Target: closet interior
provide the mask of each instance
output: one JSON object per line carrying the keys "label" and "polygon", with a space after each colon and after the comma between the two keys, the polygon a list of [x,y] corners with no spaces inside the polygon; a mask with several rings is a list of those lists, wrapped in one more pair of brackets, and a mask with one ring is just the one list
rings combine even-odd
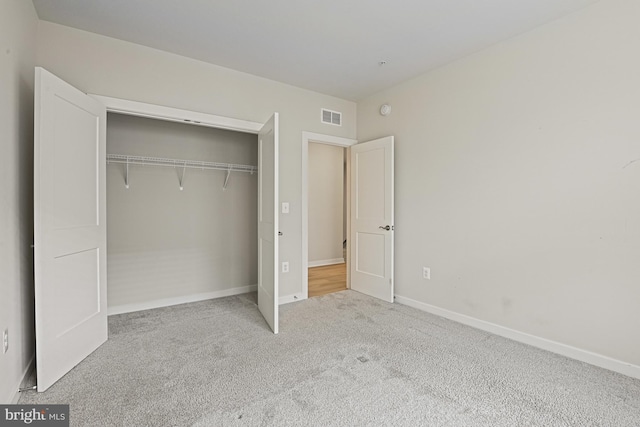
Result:
{"label": "closet interior", "polygon": [[247,292],[255,290],[257,282],[257,225],[258,179],[257,175],[258,153],[257,135],[220,129],[113,113],[109,113],[107,121],[107,227],[108,307],[109,315]]}

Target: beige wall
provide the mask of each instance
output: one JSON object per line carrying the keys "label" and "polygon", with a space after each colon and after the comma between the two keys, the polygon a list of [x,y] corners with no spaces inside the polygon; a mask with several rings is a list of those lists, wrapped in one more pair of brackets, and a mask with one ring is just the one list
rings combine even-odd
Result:
{"label": "beige wall", "polygon": [[[122,311],[127,306],[136,308],[153,306],[153,302],[169,299],[178,302],[185,297],[214,294],[257,284],[257,174],[234,172],[230,174],[227,189],[223,190],[226,171],[186,169],[183,183],[183,191],[179,190],[179,177],[183,171],[165,167],[129,166],[129,190],[124,185],[124,165],[112,163],[107,168],[108,305],[110,310]],[[257,165],[257,135],[109,113],[107,128],[107,153],[252,165]]]}
{"label": "beige wall", "polygon": [[343,258],[343,219],[344,215],[343,202],[344,176],[344,147],[315,143],[309,143],[308,187],[308,235],[309,242],[308,259],[311,266],[326,264]]}
{"label": "beige wall", "polygon": [[[40,22],[38,63],[42,66],[85,92],[192,110],[263,123],[275,112],[280,112],[280,199],[291,203],[291,214],[281,215],[280,261],[290,261],[290,273],[281,276],[280,296],[302,293],[300,280],[301,252],[301,146],[302,130],[351,138],[356,134],[356,103],[328,96],[138,45],[46,22]],[[321,107],[343,112],[343,127],[320,124],[320,111]]]}
{"label": "beige wall", "polygon": [[[640,366],[640,285],[640,25],[640,2],[633,0],[613,0],[602,2],[550,24],[382,92],[358,103],[358,139],[365,140],[391,134],[396,136],[396,288],[398,295]],[[379,116],[378,107],[387,101],[394,109],[389,117]],[[431,281],[421,279],[422,266],[431,266]]]}
{"label": "beige wall", "polygon": [[9,351],[3,355],[0,349],[0,403],[8,403],[13,399],[34,353],[33,318],[33,253],[30,246],[33,241],[33,87],[36,46],[37,17],[31,1],[19,0],[0,0],[0,127],[0,210],[0,338],[3,330],[9,330]]}

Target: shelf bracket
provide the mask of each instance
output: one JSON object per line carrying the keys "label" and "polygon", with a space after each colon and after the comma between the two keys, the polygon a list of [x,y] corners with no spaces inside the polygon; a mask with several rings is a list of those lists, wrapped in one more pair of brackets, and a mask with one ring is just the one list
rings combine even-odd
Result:
{"label": "shelf bracket", "polygon": [[186,161],[183,165],[181,177],[180,175],[179,180],[179,185],[180,191],[183,191],[183,185],[184,179],[186,172]]}
{"label": "shelf bracket", "polygon": [[125,173],[125,188],[128,189],[129,189],[129,158],[128,156],[126,160]]}
{"label": "shelf bracket", "polygon": [[227,187],[230,176],[231,170],[231,166],[228,167],[227,172],[225,180],[223,187],[223,191],[225,191]]}

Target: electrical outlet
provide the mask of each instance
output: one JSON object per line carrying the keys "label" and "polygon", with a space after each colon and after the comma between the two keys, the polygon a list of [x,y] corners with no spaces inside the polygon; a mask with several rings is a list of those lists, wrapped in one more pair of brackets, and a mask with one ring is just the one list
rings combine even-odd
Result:
{"label": "electrical outlet", "polygon": [[430,280],[430,268],[428,267],[423,267],[423,279]]}
{"label": "electrical outlet", "polygon": [[289,271],[289,262],[282,262],[282,273],[288,273]]}
{"label": "electrical outlet", "polygon": [[3,354],[6,354],[8,350],[9,345],[8,336],[8,329],[5,329],[3,332],[3,341],[2,339],[3,345]]}

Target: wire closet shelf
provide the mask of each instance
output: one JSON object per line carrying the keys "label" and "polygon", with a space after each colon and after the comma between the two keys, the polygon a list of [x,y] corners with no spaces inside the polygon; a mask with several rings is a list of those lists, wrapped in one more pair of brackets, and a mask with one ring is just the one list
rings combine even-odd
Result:
{"label": "wire closet shelf", "polygon": [[129,165],[135,165],[169,167],[178,169],[182,169],[182,175],[180,178],[180,189],[183,190],[183,180],[186,169],[215,170],[222,170],[228,172],[222,189],[226,189],[231,172],[247,172],[252,174],[258,171],[257,166],[239,164],[201,161],[197,160],[188,160],[142,156],[137,156],[114,154],[107,154],[107,163],[125,164],[126,168],[125,183],[126,188],[129,188]]}

